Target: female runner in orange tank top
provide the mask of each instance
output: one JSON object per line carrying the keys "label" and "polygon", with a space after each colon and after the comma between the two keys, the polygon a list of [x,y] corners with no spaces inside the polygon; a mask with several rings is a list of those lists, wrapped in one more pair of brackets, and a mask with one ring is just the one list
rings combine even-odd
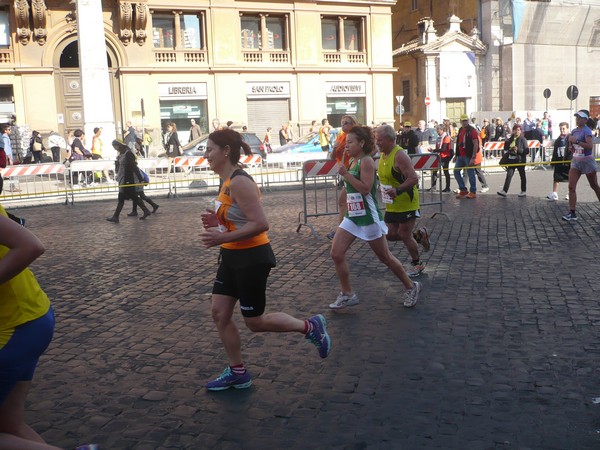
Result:
{"label": "female runner in orange tank top", "polygon": [[202,241],[207,248],[221,246],[220,261],[212,293],[212,315],[230,363],[221,374],[205,385],[207,389],[213,391],[225,390],[232,387],[237,389],[248,388],[252,383],[252,377],[246,369],[241,356],[241,343],[238,329],[232,318],[236,302],[240,301],[240,309],[246,325],[252,332],[300,332],[317,347],[321,359],[328,356],[331,344],[326,328],[326,319],[321,315],[316,315],[306,320],[299,320],[283,312],[265,313],[267,278],[276,261],[267,234],[269,225],[262,206],[258,187],[254,181],[239,165],[240,153],[248,150],[239,133],[228,128],[211,133],[207,142],[206,153],[210,168],[221,177],[222,185],[213,210],[208,210],[201,216],[205,230],[201,237]]}

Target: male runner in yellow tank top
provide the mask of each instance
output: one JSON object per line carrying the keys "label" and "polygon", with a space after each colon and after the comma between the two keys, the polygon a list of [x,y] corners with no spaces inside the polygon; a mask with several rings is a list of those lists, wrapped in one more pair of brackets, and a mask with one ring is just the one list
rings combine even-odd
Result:
{"label": "male runner in yellow tank top", "polygon": [[388,228],[387,241],[395,241],[402,240],[411,258],[413,269],[407,274],[411,277],[418,277],[426,267],[420,258],[417,242],[421,243],[425,251],[429,250],[430,245],[426,228],[422,227],[413,233],[416,218],[420,217],[419,208],[418,177],[414,169],[410,158],[401,147],[395,144],[396,135],[394,130],[389,124],[376,128],[376,141],[381,153],[379,161],[378,172],[381,188],[383,202],[386,208],[384,220]]}

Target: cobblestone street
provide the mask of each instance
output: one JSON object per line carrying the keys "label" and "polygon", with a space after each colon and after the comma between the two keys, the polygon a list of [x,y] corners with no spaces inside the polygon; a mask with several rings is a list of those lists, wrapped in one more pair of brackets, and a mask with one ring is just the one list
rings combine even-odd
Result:
{"label": "cobblestone street", "polygon": [[[600,447],[599,329],[600,325],[598,244],[600,209],[597,202],[580,205],[578,223],[562,222],[567,202],[546,202],[552,175],[533,175],[528,198],[517,198],[518,178],[513,181],[513,191],[507,200],[494,194],[502,180],[497,176],[489,193],[471,201],[445,197],[444,216],[425,209],[421,223],[429,228],[433,247],[424,256],[427,265],[420,302],[412,311],[401,307],[400,285],[363,243],[355,243],[349,252],[351,277],[361,305],[335,312],[326,307],[340,291],[325,236],[335,225],[335,216],[310,219],[320,237],[316,240],[305,226],[296,233],[303,192],[298,190],[264,193],[263,200],[271,225],[270,235],[279,264],[270,275],[267,311],[285,311],[301,318],[322,312],[328,320],[333,349],[324,361],[301,334],[254,334],[243,328],[239,311],[235,315],[241,330],[243,357],[255,379],[251,389],[208,393],[203,384],[223,369],[227,361],[210,314],[209,296],[217,264],[218,250],[202,248],[200,213],[214,198],[206,196],[160,199],[161,210],[145,222],[122,215],[118,226],[105,221],[117,202],[107,201],[17,209],[47,247],[32,269],[53,301],[57,322],[54,340],[41,360],[29,398],[27,421],[51,443],[67,449],[91,441],[104,449],[320,449],[595,449]],[[406,265],[409,257],[400,242],[390,246]],[[580,180],[581,199],[592,201],[585,180]]]}

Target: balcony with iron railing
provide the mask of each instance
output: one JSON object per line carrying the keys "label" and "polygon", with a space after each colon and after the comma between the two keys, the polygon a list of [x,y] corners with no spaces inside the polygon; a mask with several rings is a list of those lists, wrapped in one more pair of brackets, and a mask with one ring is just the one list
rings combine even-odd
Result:
{"label": "balcony with iron railing", "polygon": [[334,52],[328,51],[323,53],[323,62],[326,64],[335,64],[364,65],[367,61],[366,52]]}
{"label": "balcony with iron railing", "polygon": [[155,62],[161,64],[179,64],[183,65],[192,64],[207,64],[207,50],[200,50],[184,49],[180,50],[168,49],[154,49]]}

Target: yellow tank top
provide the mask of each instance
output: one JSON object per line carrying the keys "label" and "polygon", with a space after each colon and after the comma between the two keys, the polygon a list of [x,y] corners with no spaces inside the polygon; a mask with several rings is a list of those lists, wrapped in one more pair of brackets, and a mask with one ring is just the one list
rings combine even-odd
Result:
{"label": "yellow tank top", "polygon": [[[231,180],[236,176],[245,176],[251,179],[253,178],[244,171],[239,169],[233,173],[229,179],[224,182],[216,201],[216,212],[220,225],[224,232],[233,231],[239,229],[247,223],[247,219],[240,208],[233,200],[230,195],[230,188]],[[266,231],[259,234],[243,240],[225,243],[221,245],[222,248],[235,250],[251,248],[266,244],[270,242]]]}
{"label": "yellow tank top", "polygon": [[92,153],[102,156],[103,144],[101,140],[102,139],[96,138],[98,139],[94,139],[92,149]]}
{"label": "yellow tank top", "polygon": [[[0,284],[0,349],[6,344],[14,332],[15,327],[31,321],[43,316],[47,313],[50,307],[50,302],[47,296],[37,282],[32,272],[27,268],[11,279],[4,283]],[[10,248],[0,245],[0,260],[8,253]],[[7,217],[5,210],[0,205],[0,215]]]}
{"label": "yellow tank top", "polygon": [[[398,151],[403,151],[400,146],[395,146],[387,157],[382,151],[379,159],[378,174],[382,191],[391,187],[397,187],[405,181],[405,176],[394,169],[394,165],[395,157]],[[410,191],[401,193],[395,197],[391,203],[387,202],[385,197],[390,197],[383,195],[383,201],[388,212],[398,212],[415,211],[419,209],[419,194],[417,184]]]}

